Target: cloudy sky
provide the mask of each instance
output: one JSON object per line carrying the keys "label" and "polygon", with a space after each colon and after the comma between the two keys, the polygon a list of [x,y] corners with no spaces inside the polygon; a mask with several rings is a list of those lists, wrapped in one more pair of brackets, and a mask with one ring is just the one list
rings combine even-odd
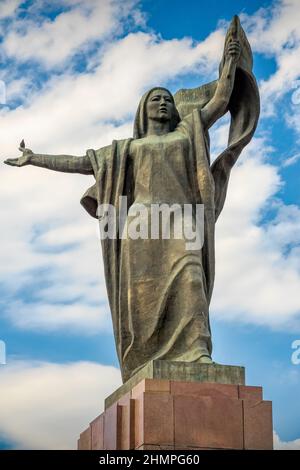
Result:
{"label": "cloudy sky", "polygon": [[[164,85],[174,92],[180,88],[194,87],[216,78],[226,28],[233,14],[239,14],[254,51],[254,71],[259,83],[262,103],[261,119],[254,139],[243,153],[232,174],[226,205],[217,225],[217,277],[211,309],[215,362],[227,364],[245,365],[248,385],[263,385],[265,398],[273,401],[275,442],[278,448],[300,448],[300,366],[292,363],[292,343],[300,338],[300,6],[299,0],[211,0],[207,2],[195,0],[122,0],[0,0],[0,80],[0,123],[1,163],[5,158],[18,156],[18,145],[22,138],[35,153],[84,155],[88,148],[100,148],[115,139],[131,136],[133,117],[141,94],[154,85]],[[103,408],[103,399],[121,383],[106,296],[97,224],[79,205],[80,197],[93,181],[91,176],[61,174],[31,167],[19,169],[1,165],[0,188],[1,230],[0,261],[0,339],[7,344],[7,365],[0,365],[0,448],[50,449],[75,447],[77,436]],[[223,118],[211,131],[212,151],[214,157],[225,147],[229,119]]]}

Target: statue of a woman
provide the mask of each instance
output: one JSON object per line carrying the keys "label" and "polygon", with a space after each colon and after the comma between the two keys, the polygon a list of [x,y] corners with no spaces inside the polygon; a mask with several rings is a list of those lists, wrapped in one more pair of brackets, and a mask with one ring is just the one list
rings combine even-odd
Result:
{"label": "statue of a woman", "polygon": [[[112,204],[119,213],[120,196],[128,196],[128,209],[134,204],[140,203],[150,208],[151,204],[204,204],[204,246],[196,250],[187,249],[185,239],[133,239],[122,237],[121,233],[114,239],[107,238],[102,240],[102,247],[107,288],[111,311],[116,344],[123,380],[127,380],[150,360],[161,359],[176,361],[211,363],[212,346],[209,319],[209,307],[214,281],[214,236],[215,222],[223,207],[230,171],[242,149],[251,139],[256,126],[259,110],[259,102],[255,79],[252,74],[251,50],[236,16],[226,37],[219,80],[194,90],[181,90],[173,97],[169,91],[160,87],[151,89],[142,98],[136,114],[133,139],[115,141],[110,145],[96,151],[88,150],[86,155],[81,157],[62,155],[55,156],[36,154],[21,145],[22,156],[17,159],[8,159],[5,163],[15,166],[33,165],[57,171],[95,175],[96,182],[85,194],[81,201],[83,205],[92,216],[96,217],[99,204]],[[231,125],[228,148],[210,166],[208,130],[228,109],[231,113]]]}

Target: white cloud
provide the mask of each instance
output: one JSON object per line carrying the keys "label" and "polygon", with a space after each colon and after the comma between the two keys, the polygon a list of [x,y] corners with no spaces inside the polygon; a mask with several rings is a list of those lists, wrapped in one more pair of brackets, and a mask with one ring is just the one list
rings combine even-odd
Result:
{"label": "white cloud", "polygon": [[[39,16],[38,21],[12,19],[11,33],[3,39],[2,50],[14,60],[5,72],[8,100],[22,99],[23,105],[14,110],[4,109],[0,111],[1,154],[3,158],[16,155],[18,143],[24,137],[27,145],[37,152],[83,154],[87,148],[97,148],[119,138],[130,136],[132,131],[132,117],[144,88],[159,84],[163,85],[189,71],[206,80],[217,77],[217,66],[222,52],[223,30],[219,28],[199,44],[188,38],[165,41],[153,32],[130,33],[120,39],[123,26],[130,16],[136,24],[143,22],[143,13],[131,2],[65,0],[68,9],[51,21]],[[89,335],[110,328],[106,292],[96,223],[80,207],[79,200],[84,191],[93,181],[92,177],[59,174],[35,168],[14,169],[1,165],[1,211],[0,278],[3,288],[2,302],[7,306],[1,314],[17,328],[50,331],[60,329]],[[265,137],[256,137],[233,170],[226,205],[217,227],[217,276],[211,311],[213,316],[229,321],[250,323],[299,331],[300,249],[299,245],[300,221],[299,207],[284,205],[280,200],[281,180],[278,167],[270,163],[269,156],[277,154]],[[91,363],[56,364],[27,362],[14,364],[1,368],[0,383],[1,390],[0,431],[19,448],[75,448],[78,435],[102,409],[104,399],[120,382],[119,372],[115,369]],[[294,92],[292,100],[284,105],[289,111],[286,116],[287,123],[300,135],[298,92],[300,37],[298,0],[283,0],[268,10],[261,9],[254,15],[241,17],[250,34],[250,41],[254,50],[276,59],[276,72],[260,84],[263,100],[263,117],[283,114],[277,101],[289,92]],[[17,66],[34,58],[51,78],[39,89],[32,77],[20,75]],[[229,126],[220,124],[212,135],[213,154],[217,155],[225,145]],[[70,61],[81,51],[88,62],[87,69],[77,74],[70,71]],[[0,3],[0,17],[9,17],[21,2],[11,0]],[[275,433],[275,447],[299,446],[299,440],[283,443]],[[90,57],[88,47],[98,40],[101,50]],[[277,215],[261,224],[261,217],[270,210]],[[22,296],[24,291],[34,293],[25,301]],[[285,164],[295,163],[296,153]],[[61,74],[55,75],[59,66]]]}
{"label": "white cloud", "polygon": [[0,19],[2,19],[10,16],[14,14],[15,11],[19,6],[22,2],[24,0],[1,0],[0,7]]}
{"label": "white cloud", "polygon": [[[210,36],[205,42],[194,46],[190,39],[164,41],[151,34],[141,33],[131,34],[107,47],[101,62],[93,72],[79,74],[75,76],[66,74],[47,82],[45,89],[39,92],[31,94],[23,106],[9,112],[4,112],[0,115],[1,129],[2,152],[15,154],[16,145],[20,139],[20,131],[27,140],[28,145],[39,151],[39,147],[46,152],[67,152],[82,153],[87,148],[110,142],[111,137],[122,138],[131,134],[132,124],[127,123],[118,129],[108,123],[111,120],[125,119],[135,111],[141,94],[147,87],[164,83],[180,74],[197,69],[205,73],[211,73],[218,63],[221,53],[222,36],[219,32]],[[214,59],[206,64],[207,54]]]}
{"label": "white cloud", "polygon": [[299,4],[298,0],[280,0],[272,3],[270,7],[257,9],[257,12],[250,16],[245,14],[241,14],[241,18],[249,33],[249,37],[251,40],[251,45],[257,51],[269,54],[275,53],[280,54],[284,46],[291,47],[298,43],[298,36],[300,29],[297,19],[299,12]]}
{"label": "white cloud", "polygon": [[[2,46],[5,53],[9,56],[21,61],[32,59],[42,62],[43,66],[50,67],[64,65],[64,61],[77,52],[87,46],[91,42],[102,39],[114,30],[121,28],[121,21],[131,15],[137,1],[129,0],[122,2],[110,0],[75,0],[65,0],[60,4],[68,8],[60,13],[52,20],[44,17],[42,21],[37,24],[36,19],[29,16],[27,20],[23,18],[14,22],[5,38]],[[42,1],[37,10],[42,10],[46,2]]]}
{"label": "white cloud", "polygon": [[[217,224],[217,236],[216,283],[211,310],[214,316],[224,320],[252,323],[274,327],[286,327],[299,329],[300,302],[298,293],[300,288],[300,269],[298,247],[300,243],[300,209],[296,206],[286,206],[274,198],[282,184],[277,167],[266,163],[267,147],[263,140],[255,139],[241,157],[240,164],[233,170],[229,187],[226,206]],[[271,209],[277,213],[276,217],[261,224],[261,215]]]}
{"label": "white cloud", "polygon": [[[116,368],[90,362],[77,362],[65,364],[31,361],[14,361],[1,368],[0,380],[1,396],[0,419],[0,435],[12,442],[14,449],[76,449],[78,436],[97,415],[103,411],[104,399],[121,384],[120,372]],[[281,440],[274,430],[274,448],[280,450],[300,449],[300,439],[286,442]]]}
{"label": "white cloud", "polygon": [[298,153],[294,155],[293,156],[288,158],[284,161],[283,166],[286,167],[293,165],[297,162],[299,161],[300,157],[300,153]]}
{"label": "white cloud", "polygon": [[16,449],[76,449],[79,435],[97,415],[103,411],[104,399],[121,384],[120,373],[116,368],[90,362],[78,362],[66,364],[61,364],[42,362],[27,362],[17,361],[1,367],[0,382],[1,396],[0,419],[0,434],[14,443]]}
{"label": "white cloud", "polygon": [[[285,118],[288,125],[292,130],[292,131],[296,133],[297,139],[297,143],[299,146],[300,140],[300,108],[299,103],[296,107],[296,105],[292,105],[290,109],[290,112],[285,114]],[[297,155],[292,160],[288,160],[289,165],[290,164],[294,163],[298,160]]]}
{"label": "white cloud", "polygon": [[[106,328],[107,322],[101,320],[108,309],[99,241],[96,235],[97,224],[84,212],[79,203],[82,194],[93,181],[92,177],[60,174],[30,167],[19,169],[2,165],[0,169],[2,173],[1,200],[2,222],[5,229],[0,249],[1,263],[0,274],[6,293],[10,298],[6,302],[10,307],[6,313],[17,327],[53,329],[55,320],[58,327],[64,327],[76,331],[82,325],[82,333]],[[77,76],[64,75],[48,82],[45,89],[32,95],[30,103],[11,111],[4,111],[0,117],[0,132],[3,156],[15,156],[18,143],[24,137],[27,145],[37,152],[85,154],[86,148],[97,148],[110,142],[115,138],[123,138],[132,135],[132,121],[127,116],[133,114],[144,87],[164,82],[185,71],[198,67],[208,70],[204,63],[205,56],[221,49],[221,33],[212,34],[204,43],[195,45],[188,39],[169,41],[160,40],[155,35],[142,33],[131,34],[108,47],[100,65],[92,72],[83,73]],[[28,289],[34,292],[35,299],[21,304],[14,301],[20,289]],[[38,287],[35,282],[37,273],[48,269],[45,286]],[[107,123],[111,119],[125,119],[124,123],[118,126]],[[79,303],[82,312],[74,305],[75,301]],[[219,60],[215,54],[214,65]],[[210,63],[210,71],[215,66]],[[71,245],[61,250],[65,244]],[[46,308],[40,307],[43,301]],[[142,59],[149,56],[147,62]],[[73,306],[66,306],[66,302]]]}
{"label": "white cloud", "polygon": [[268,8],[260,8],[255,14],[251,15],[241,14],[242,22],[248,33],[250,42],[252,47],[255,52],[259,52],[270,58],[274,58],[276,62],[276,70],[268,79],[261,82],[262,110],[264,116],[276,115],[276,102],[295,87],[295,81],[299,78],[300,72],[299,54],[300,52],[300,27],[298,19],[299,15],[299,0],[281,0],[272,3]]}
{"label": "white cloud", "polygon": [[[70,328],[73,320],[74,329],[78,330],[80,323],[78,310],[63,303],[86,305],[92,327],[106,324],[101,320],[102,304],[106,299],[103,271],[95,222],[86,215],[79,204],[80,196],[93,181],[91,177],[58,174],[34,168],[15,169],[2,166],[1,207],[4,230],[0,252],[2,259],[0,275],[11,300],[10,319],[19,327],[40,327],[52,329],[56,315],[48,315],[47,311],[52,312],[51,303],[57,303],[62,316],[57,325]],[[123,38],[106,45],[100,62],[93,70],[74,75],[66,73],[47,82],[45,88],[32,94],[31,99],[15,110],[3,111],[0,117],[0,136],[3,156],[15,156],[17,144],[24,137],[27,145],[37,152],[83,154],[86,148],[97,148],[111,142],[113,138],[123,138],[131,135],[132,117],[141,94],[145,88],[158,84],[164,84],[189,70],[209,76],[215,70],[222,52],[223,30],[217,30],[204,41],[198,44],[187,38],[164,41],[153,33],[131,33]],[[273,203],[282,185],[277,166],[268,164],[266,158],[272,150],[266,138],[256,138],[241,157],[239,165],[233,170],[226,206],[217,227],[217,280],[211,312],[223,318],[281,327],[293,324],[300,310],[297,294],[300,286],[298,237],[299,209]],[[45,285],[35,290],[35,299],[29,305],[21,304],[26,312],[31,309],[27,322],[22,314],[17,321],[15,297],[19,288],[34,287],[37,270],[48,270]],[[227,125],[220,125],[212,135],[213,153],[217,154],[225,144]],[[278,218],[261,225],[261,213],[270,209],[278,211]],[[89,332],[86,319],[82,314],[83,331]],[[39,318],[39,308],[44,301],[45,306]],[[121,124],[115,125],[113,120],[122,120]],[[96,304],[100,312],[96,321]]]}
{"label": "white cloud", "polygon": [[[9,178],[3,177],[1,212],[3,226],[2,239],[0,250],[1,263],[0,274],[3,292],[2,300],[6,298],[5,313],[18,328],[48,329],[52,330],[62,328],[77,332],[91,334],[110,327],[103,271],[100,242],[98,238],[97,223],[86,214],[79,203],[79,199],[91,181],[87,177],[88,183],[79,179],[60,174],[40,172],[36,169],[12,172]],[[31,291],[34,298],[21,302],[19,290]],[[3,175],[8,171],[3,169]],[[26,198],[21,196],[26,193]]]}
{"label": "white cloud", "polygon": [[[54,293],[57,304],[47,304],[47,300],[43,297],[43,302],[25,303],[21,301],[12,302],[7,311],[8,318],[19,328],[40,331],[54,331],[63,329],[81,334],[97,334],[101,331],[110,329],[110,322],[107,308],[102,308],[98,305],[93,306],[77,301],[71,305],[59,304],[60,296],[59,289],[55,288]],[[77,300],[78,292],[75,285],[71,291],[67,287],[62,289],[67,291],[64,296],[74,296]]]}
{"label": "white cloud", "polygon": [[275,430],[274,433],[274,449],[279,450],[300,450],[300,438],[292,441],[282,441],[276,432]]}

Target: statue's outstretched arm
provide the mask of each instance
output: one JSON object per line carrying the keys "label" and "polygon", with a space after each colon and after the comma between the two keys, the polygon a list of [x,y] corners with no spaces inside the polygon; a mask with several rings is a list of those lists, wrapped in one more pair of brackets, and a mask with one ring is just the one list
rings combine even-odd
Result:
{"label": "statue's outstretched arm", "polygon": [[241,48],[238,40],[232,38],[227,44],[225,54],[225,62],[214,96],[201,111],[203,125],[206,130],[210,128],[215,122],[227,112],[229,102],[234,84],[236,67],[240,54]]}
{"label": "statue's outstretched arm", "polygon": [[93,174],[93,169],[88,156],[79,157],[68,155],[53,155],[35,154],[29,149],[25,148],[25,144],[22,140],[19,149],[22,153],[22,156],[18,158],[11,158],[4,161],[8,165],[20,167],[27,165],[32,165],[56,171],[71,173],[77,173],[89,175],[89,174]]}

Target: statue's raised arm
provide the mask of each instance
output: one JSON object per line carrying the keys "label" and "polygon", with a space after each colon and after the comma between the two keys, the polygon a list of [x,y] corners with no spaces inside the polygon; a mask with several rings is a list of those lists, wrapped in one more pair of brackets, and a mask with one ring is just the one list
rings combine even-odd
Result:
{"label": "statue's raised arm", "polygon": [[238,29],[238,18],[234,17],[228,36],[225,42],[224,55],[224,64],[217,85],[215,92],[212,98],[204,107],[201,111],[202,117],[202,122],[205,130],[210,128],[215,122],[227,112],[229,103],[233,89],[235,80],[236,68],[241,52],[241,48],[237,33]]}
{"label": "statue's raised arm", "polygon": [[249,143],[252,138],[256,128],[260,112],[260,101],[257,83],[252,70],[253,66],[253,59],[250,44],[237,16],[234,17],[225,36],[224,50],[219,69],[219,79],[193,89],[180,89],[174,96],[177,109],[182,119],[189,115],[195,110],[200,110],[203,126],[205,131],[226,112],[230,112],[231,118],[227,147],[210,166],[215,185],[215,218],[217,219],[221,212],[224,205],[231,170],[245,146]]}
{"label": "statue's raised arm", "polygon": [[22,166],[31,165],[36,166],[55,171],[71,173],[87,174],[85,175],[93,174],[93,169],[88,156],[83,156],[79,157],[68,155],[57,155],[35,154],[30,149],[26,148],[24,140],[20,144],[19,149],[22,153],[22,156],[18,158],[10,158],[5,160],[4,163],[11,166],[24,167]]}

